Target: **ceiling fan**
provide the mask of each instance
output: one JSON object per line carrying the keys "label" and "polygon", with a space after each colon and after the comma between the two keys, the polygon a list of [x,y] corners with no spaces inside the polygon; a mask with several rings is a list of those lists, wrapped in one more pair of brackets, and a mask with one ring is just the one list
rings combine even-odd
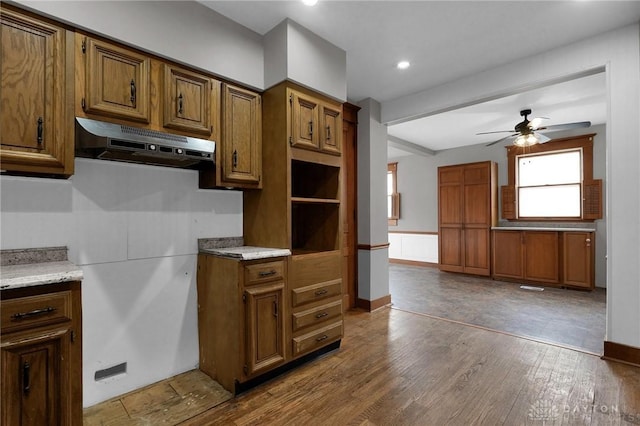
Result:
{"label": "ceiling fan", "polygon": [[520,111],[520,115],[525,119],[516,125],[513,130],[497,131],[477,133],[477,135],[500,133],[511,133],[511,134],[488,144],[485,146],[491,146],[514,137],[513,143],[517,146],[525,147],[540,143],[549,142],[550,138],[539,132],[551,132],[591,126],[591,122],[587,121],[561,124],[545,126],[541,126],[543,120],[549,118],[543,117],[539,117],[529,120],[527,116],[531,114],[531,109],[525,109]]}

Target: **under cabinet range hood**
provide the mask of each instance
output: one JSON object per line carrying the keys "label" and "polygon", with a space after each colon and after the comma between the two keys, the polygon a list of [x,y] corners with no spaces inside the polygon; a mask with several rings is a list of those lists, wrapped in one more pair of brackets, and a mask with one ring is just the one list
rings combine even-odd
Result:
{"label": "under cabinet range hood", "polygon": [[83,118],[76,117],[75,132],[76,156],[109,160],[183,168],[200,168],[213,167],[215,160],[215,142],[207,140],[171,134]]}

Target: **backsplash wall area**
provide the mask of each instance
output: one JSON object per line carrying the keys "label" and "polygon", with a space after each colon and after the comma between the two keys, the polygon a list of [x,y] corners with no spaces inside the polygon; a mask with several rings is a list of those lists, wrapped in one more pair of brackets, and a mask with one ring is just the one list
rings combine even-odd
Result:
{"label": "backsplash wall area", "polygon": [[[242,236],[242,193],[238,191],[198,190],[198,171],[76,158],[74,176],[67,180],[0,176],[1,210],[1,245],[2,249],[60,246],[69,247],[69,260],[81,266],[85,276],[82,286],[83,314],[83,403],[86,407],[176,374],[195,368],[198,364],[196,281],[197,238]],[[94,378],[95,372],[125,362],[127,366],[126,373],[99,381]]]}

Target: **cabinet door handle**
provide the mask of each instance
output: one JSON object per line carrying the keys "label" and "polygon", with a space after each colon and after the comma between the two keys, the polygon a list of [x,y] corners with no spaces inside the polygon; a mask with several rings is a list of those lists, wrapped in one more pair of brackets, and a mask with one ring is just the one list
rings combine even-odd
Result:
{"label": "cabinet door handle", "polygon": [[183,111],[183,95],[180,93],[178,97],[178,114],[182,115]]}
{"label": "cabinet door handle", "polygon": [[328,337],[325,333],[325,335],[320,336],[315,340],[318,342],[328,339]]}
{"label": "cabinet door handle", "polygon": [[130,83],[130,100],[134,108],[136,107],[136,85],[134,80],[132,79]]}
{"label": "cabinet door handle", "polygon": [[269,271],[261,271],[258,273],[259,277],[266,277],[271,276],[276,274],[276,270],[273,269]]}
{"label": "cabinet door handle", "polygon": [[237,150],[234,150],[232,157],[232,166],[234,169],[237,168],[238,161],[238,157]]}
{"label": "cabinet door handle", "polygon": [[277,301],[275,301],[273,302],[274,314],[273,314],[276,318],[278,315],[278,305]]}
{"label": "cabinet door handle", "polygon": [[39,117],[37,121],[37,141],[38,145],[41,145],[43,142],[43,118],[41,117]]}
{"label": "cabinet door handle", "polygon": [[15,320],[19,320],[25,318],[46,314],[52,312],[56,310],[56,308],[52,307],[45,307],[47,308],[32,310],[32,311],[13,314],[12,317]]}
{"label": "cabinet door handle", "polygon": [[28,394],[30,390],[30,366],[29,362],[25,361],[24,362],[22,366],[23,384],[23,392],[24,394]]}
{"label": "cabinet door handle", "polygon": [[319,296],[323,295],[327,293],[327,290],[326,289],[323,289],[315,291],[315,296]]}
{"label": "cabinet door handle", "polygon": [[329,140],[331,139],[331,127],[329,126],[326,127],[327,131],[327,135],[326,139]]}
{"label": "cabinet door handle", "polygon": [[317,319],[319,319],[327,316],[329,314],[326,312],[322,312],[315,315],[316,320]]}
{"label": "cabinet door handle", "polygon": [[311,120],[309,123],[309,133],[312,137],[313,133],[313,123]]}

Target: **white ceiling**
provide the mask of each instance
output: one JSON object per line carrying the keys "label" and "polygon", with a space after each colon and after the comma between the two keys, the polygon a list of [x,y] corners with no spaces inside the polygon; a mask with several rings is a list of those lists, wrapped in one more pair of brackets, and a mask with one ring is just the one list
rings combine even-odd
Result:
{"label": "white ceiling", "polygon": [[[640,1],[348,1],[320,0],[314,8],[303,5],[299,0],[281,1],[222,1],[198,0],[203,4],[262,35],[288,17],[347,52],[347,91],[349,100],[355,103],[369,96],[381,102],[398,98],[583,39],[609,30],[640,21]],[[389,134],[433,151],[497,140],[499,136],[475,136],[478,132],[510,129],[521,120],[519,110],[526,108],[534,110],[532,116],[550,117],[545,124],[585,121],[600,124],[606,120],[606,94],[604,73],[534,90],[389,127]],[[411,68],[401,71],[396,69],[395,64],[402,59],[410,60]]]}

